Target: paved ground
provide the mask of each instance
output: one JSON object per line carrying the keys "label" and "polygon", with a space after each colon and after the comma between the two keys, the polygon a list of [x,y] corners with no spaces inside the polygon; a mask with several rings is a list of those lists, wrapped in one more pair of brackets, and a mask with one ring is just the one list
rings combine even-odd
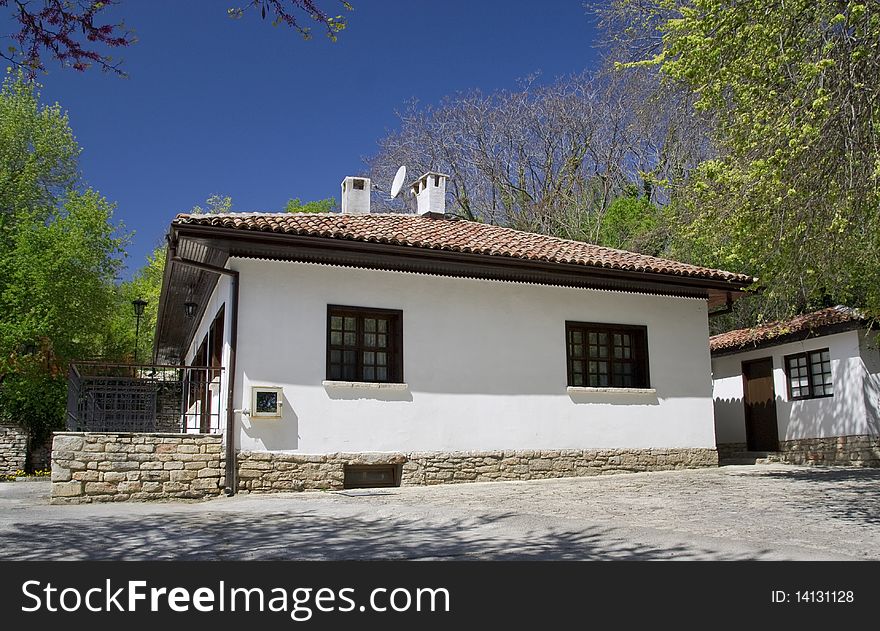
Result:
{"label": "paved ground", "polygon": [[137,504],[133,503],[68,506],[48,506],[48,482],[0,483],[0,559],[604,559],[694,559],[717,560],[778,559],[880,559],[880,470],[802,468],[770,465],[525,482],[491,483],[340,492],[237,496],[198,503]]}

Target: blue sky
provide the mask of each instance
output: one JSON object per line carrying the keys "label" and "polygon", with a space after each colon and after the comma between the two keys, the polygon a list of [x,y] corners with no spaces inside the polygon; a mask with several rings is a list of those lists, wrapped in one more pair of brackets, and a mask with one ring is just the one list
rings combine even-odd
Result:
{"label": "blue sky", "polygon": [[[281,210],[288,199],[338,198],[340,182],[345,175],[364,174],[363,159],[376,152],[377,140],[396,126],[395,112],[411,99],[430,104],[451,93],[477,88],[486,91],[515,87],[518,79],[537,71],[545,81],[598,64],[595,26],[580,0],[470,0],[351,0],[356,10],[346,13],[349,25],[335,44],[318,34],[308,42],[289,29],[271,26],[255,13],[237,21],[226,18],[226,9],[245,0],[124,0],[107,15],[121,16],[136,33],[139,43],[121,51],[128,79],[92,70],[82,73],[50,67],[50,74],[40,77],[44,102],[60,102],[83,149],[81,167],[87,183],[118,204],[116,215],[134,234],[129,250],[127,277],[142,265],[146,255],[161,241],[171,219],[216,193],[232,196],[235,210]],[[340,13],[335,0],[322,0],[322,6]]]}

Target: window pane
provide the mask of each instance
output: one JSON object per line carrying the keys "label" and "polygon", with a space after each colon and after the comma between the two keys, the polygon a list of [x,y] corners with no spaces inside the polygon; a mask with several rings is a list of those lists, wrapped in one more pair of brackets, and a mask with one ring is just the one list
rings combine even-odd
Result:
{"label": "window pane", "polygon": [[[595,325],[595,329],[591,330],[591,325],[584,323],[579,331],[573,328],[573,323],[568,323],[567,356],[571,373],[570,377],[572,384],[579,383],[581,378],[591,387],[648,387],[646,357],[635,350],[645,346],[645,334],[643,330],[622,325],[618,328],[613,325]],[[585,342],[584,346],[579,346],[574,342],[581,339]]]}
{"label": "window pane", "polygon": [[348,380],[383,381],[403,377],[392,373],[396,367],[391,362],[399,363],[400,358],[387,351],[395,346],[389,335],[400,335],[400,328],[396,324],[394,315],[378,315],[372,310],[353,307],[344,307],[329,316],[330,332],[328,339],[327,359],[328,365],[327,372],[328,378]]}
{"label": "window pane", "polygon": [[583,337],[582,332],[578,331],[569,331],[570,340],[572,343],[577,345],[581,345],[583,341]]}

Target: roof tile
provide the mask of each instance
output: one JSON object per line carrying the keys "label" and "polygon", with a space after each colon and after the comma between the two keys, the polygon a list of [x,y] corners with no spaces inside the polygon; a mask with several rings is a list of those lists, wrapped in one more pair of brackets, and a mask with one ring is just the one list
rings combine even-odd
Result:
{"label": "roof tile", "polygon": [[789,335],[804,332],[808,332],[821,327],[849,322],[856,322],[865,320],[865,316],[855,309],[843,306],[835,306],[806,314],[800,315],[790,320],[773,322],[752,328],[734,330],[710,337],[710,350],[715,353],[724,350],[736,350],[756,346]]}
{"label": "roof tile", "polygon": [[381,243],[411,247],[444,250],[454,252],[510,257],[527,260],[673,275],[749,284],[755,280],[748,275],[701,267],[617,249],[454,218],[400,214],[342,215],[338,213],[225,213],[221,214],[179,214],[172,223],[176,225],[196,225]]}

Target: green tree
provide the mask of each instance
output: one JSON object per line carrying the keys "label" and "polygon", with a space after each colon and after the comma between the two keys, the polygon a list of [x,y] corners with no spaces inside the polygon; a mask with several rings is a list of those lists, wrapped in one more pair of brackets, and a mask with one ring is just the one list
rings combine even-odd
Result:
{"label": "green tree", "polygon": [[283,212],[294,213],[326,213],[334,211],[337,208],[335,198],[329,198],[302,203],[299,198],[295,198],[288,201]]}
{"label": "green tree", "polygon": [[779,317],[830,302],[847,302],[880,311],[880,75],[880,6],[873,2],[794,0],[787,2],[704,0],[617,0],[608,20],[633,46],[628,50],[650,50],[649,54],[623,56],[630,66],[655,66],[669,79],[687,86],[697,95],[696,108],[713,115],[718,156],[702,163],[673,201],[681,228],[675,252],[694,261],[758,274],[764,291],[751,307],[750,319]]}
{"label": "green tree", "polygon": [[604,246],[644,253],[656,256],[663,250],[664,242],[660,231],[661,221],[661,210],[646,197],[637,195],[631,188],[626,195],[617,198],[610,204],[603,217],[600,225],[598,243]]}
{"label": "green tree", "polygon": [[191,214],[206,214],[227,213],[232,211],[233,202],[231,197],[217,194],[213,194],[206,199],[205,206],[196,205],[188,212]]}
{"label": "green tree", "polygon": [[0,240],[0,415],[23,424],[38,438],[62,423],[67,362],[100,353],[114,298],[114,281],[121,264],[122,249],[126,240],[112,220],[113,205],[95,191],[80,187],[76,159],[80,152],[60,106],[41,106],[36,86],[15,75],[9,75],[0,90],[0,204],[2,223]]}
{"label": "green tree", "polygon": [[69,126],[67,117],[58,104],[46,106],[40,104],[34,86],[25,80],[22,73],[8,73],[0,87],[0,239],[8,240],[19,216],[48,218],[61,196],[78,181],[77,161],[80,151]]}
{"label": "green tree", "polygon": [[[107,357],[120,361],[133,361],[136,341],[138,361],[146,364],[152,361],[154,335],[156,328],[160,294],[163,280],[167,248],[163,245],[156,248],[144,264],[129,281],[119,283],[114,294],[114,304],[104,346]],[[147,301],[140,325],[140,331],[136,332],[136,322],[132,302],[138,299]]]}

